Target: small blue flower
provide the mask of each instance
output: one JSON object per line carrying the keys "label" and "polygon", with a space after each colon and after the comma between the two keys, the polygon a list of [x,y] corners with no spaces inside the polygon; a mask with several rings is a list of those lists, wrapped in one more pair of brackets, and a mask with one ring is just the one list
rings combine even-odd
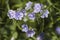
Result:
{"label": "small blue flower", "polygon": [[40,12],[42,5],[38,4],[40,3],[35,3],[34,7],[34,11],[32,11],[36,13]]}
{"label": "small blue flower", "polygon": [[56,31],[59,35],[60,33],[60,27],[56,27]]}
{"label": "small blue flower", "polygon": [[35,18],[35,13],[31,13],[29,14],[28,15],[28,16],[30,20],[34,20]]}
{"label": "small blue flower", "polygon": [[9,10],[7,15],[9,18],[10,19],[16,18],[15,17],[16,12],[13,10]]}
{"label": "small blue flower", "polygon": [[47,18],[49,13],[48,9],[47,11],[46,9],[45,11],[41,16],[41,18]]}
{"label": "small blue flower", "polygon": [[27,32],[28,30],[28,26],[25,24],[22,25],[22,30],[23,32]]}
{"label": "small blue flower", "polygon": [[25,10],[26,9],[27,10],[31,9],[31,7],[33,3],[30,1],[27,3],[26,4]]}
{"label": "small blue flower", "polygon": [[35,35],[35,31],[32,29],[33,30],[28,30],[26,33],[27,37],[33,37]]}
{"label": "small blue flower", "polygon": [[24,16],[22,12],[18,11],[17,11],[15,15],[15,19],[18,20],[22,20],[23,16]]}

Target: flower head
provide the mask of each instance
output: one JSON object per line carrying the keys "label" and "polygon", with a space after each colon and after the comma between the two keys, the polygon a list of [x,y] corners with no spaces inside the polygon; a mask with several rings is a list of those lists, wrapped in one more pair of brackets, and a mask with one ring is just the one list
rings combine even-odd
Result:
{"label": "flower head", "polygon": [[48,9],[47,11],[46,9],[45,11],[41,16],[41,18],[47,18],[49,13]]}
{"label": "flower head", "polygon": [[10,19],[16,18],[15,17],[16,12],[13,10],[9,10],[7,15],[9,18]]}
{"label": "flower head", "polygon": [[59,35],[60,33],[60,27],[56,27],[56,31]]}
{"label": "flower head", "polygon": [[22,20],[23,16],[24,16],[22,12],[18,11],[17,11],[15,15],[15,19],[18,20]]}
{"label": "flower head", "polygon": [[25,10],[26,9],[27,10],[31,9],[31,7],[33,3],[30,1],[27,3],[26,4]]}
{"label": "flower head", "polygon": [[36,13],[40,12],[42,6],[38,3],[35,3],[34,6],[34,11],[32,11]]}
{"label": "flower head", "polygon": [[28,13],[28,16],[30,20],[34,20],[35,18],[35,14],[34,13],[30,13],[29,15]]}
{"label": "flower head", "polygon": [[23,32],[27,32],[28,30],[28,26],[25,24],[22,25],[22,30]]}
{"label": "flower head", "polygon": [[35,35],[35,31],[32,29],[33,30],[28,30],[26,33],[27,37],[33,37]]}

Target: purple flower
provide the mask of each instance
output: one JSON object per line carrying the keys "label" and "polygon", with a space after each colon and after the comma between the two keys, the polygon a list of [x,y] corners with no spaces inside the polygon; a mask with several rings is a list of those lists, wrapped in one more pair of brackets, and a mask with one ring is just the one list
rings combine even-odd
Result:
{"label": "purple flower", "polygon": [[40,12],[42,5],[38,4],[40,3],[35,3],[34,7],[34,11],[32,11],[36,13]]}
{"label": "purple flower", "polygon": [[26,33],[27,37],[33,37],[35,35],[35,31],[32,29],[33,30],[28,30]]}
{"label": "purple flower", "polygon": [[30,13],[29,15],[28,13],[28,16],[30,20],[34,20],[35,18],[35,14],[34,13]]}
{"label": "purple flower", "polygon": [[41,16],[41,18],[47,18],[49,13],[48,9],[47,11],[46,9],[45,11]]}
{"label": "purple flower", "polygon": [[18,20],[22,20],[23,16],[24,16],[22,12],[18,11],[17,11],[15,15],[15,19]]}
{"label": "purple flower", "polygon": [[27,10],[31,9],[32,3],[30,0],[27,4],[26,2],[26,6],[25,9]]}
{"label": "purple flower", "polygon": [[60,27],[56,27],[56,31],[59,35],[60,33]]}
{"label": "purple flower", "polygon": [[28,30],[28,26],[25,24],[22,25],[22,30],[23,32],[27,32]]}
{"label": "purple flower", "polygon": [[7,15],[9,18],[10,19],[16,18],[15,17],[16,12],[13,10],[9,10]]}

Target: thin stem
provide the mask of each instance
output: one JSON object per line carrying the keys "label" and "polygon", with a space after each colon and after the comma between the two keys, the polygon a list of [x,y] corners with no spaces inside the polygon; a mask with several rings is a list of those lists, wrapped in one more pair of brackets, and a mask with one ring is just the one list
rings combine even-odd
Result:
{"label": "thin stem", "polygon": [[42,29],[42,33],[44,30],[44,26],[45,22],[44,24],[44,18],[43,20]]}
{"label": "thin stem", "polygon": [[9,2],[8,4],[9,0],[6,0],[7,9],[9,10],[10,9],[9,4]]}
{"label": "thin stem", "polygon": [[17,22],[17,26],[21,31],[22,29],[18,23]]}
{"label": "thin stem", "polygon": [[49,0],[46,1],[50,4],[48,5],[52,5],[51,1]]}

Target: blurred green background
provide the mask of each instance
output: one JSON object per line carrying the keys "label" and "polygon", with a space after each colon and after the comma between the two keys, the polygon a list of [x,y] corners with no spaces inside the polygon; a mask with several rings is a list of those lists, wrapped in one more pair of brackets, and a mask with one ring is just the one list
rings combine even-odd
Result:
{"label": "blurred green background", "polygon": [[[27,38],[25,34],[25,33],[22,32],[20,27],[22,26],[20,25],[24,23],[23,21],[18,21],[9,19],[7,15],[7,13],[9,9],[16,10],[18,9],[16,8],[24,8],[26,3],[29,1],[41,3],[45,5],[46,5],[46,6],[50,13],[49,12],[49,17],[47,18],[41,19],[41,18],[37,20],[34,21],[36,22],[31,22],[29,21],[25,23],[28,24],[29,25],[34,27],[31,27],[36,29],[36,31],[35,38],[39,33],[44,32],[45,36],[44,35],[44,40],[60,40],[60,35],[56,33],[55,28],[58,26],[60,26],[60,0],[0,0],[0,40],[12,40],[10,39],[14,37],[15,40],[36,40],[33,38]],[[32,23],[32,24],[31,25],[31,23]],[[17,26],[17,24],[18,24],[18,25]]]}

